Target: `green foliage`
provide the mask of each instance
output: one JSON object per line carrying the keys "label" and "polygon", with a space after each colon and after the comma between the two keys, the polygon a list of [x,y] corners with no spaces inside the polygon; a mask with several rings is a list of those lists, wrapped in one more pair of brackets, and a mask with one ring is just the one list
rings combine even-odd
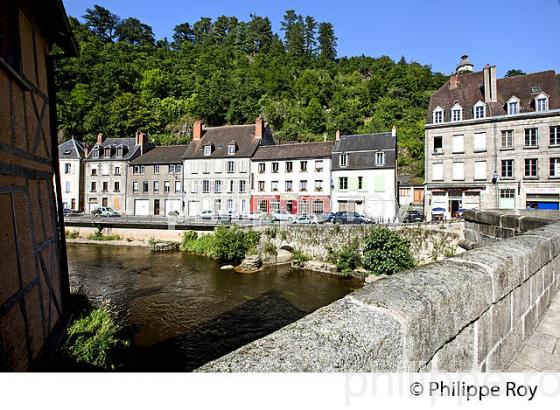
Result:
{"label": "green foliage", "polygon": [[264,245],[264,246],[263,250],[266,255],[274,256],[276,258],[278,254],[278,249],[275,244],[269,241],[267,241]]}
{"label": "green foliage", "polygon": [[113,369],[117,367],[116,357],[119,350],[129,345],[128,341],[122,339],[122,328],[116,321],[107,307],[102,307],[93,310],[89,313],[84,315],[73,323],[67,330],[68,338],[65,345],[65,350],[71,358],[77,362],[103,369]]}
{"label": "green foliage", "polygon": [[267,236],[272,239],[276,238],[278,230],[277,227],[267,227],[264,232],[266,236]]}
{"label": "green foliage", "polygon": [[366,239],[363,251],[363,266],[370,272],[377,275],[385,274],[390,275],[403,270],[409,269],[415,266],[415,262],[410,249],[410,245],[408,241],[400,237],[399,234],[386,228],[374,228],[370,233]]}
{"label": "green foliage", "polygon": [[184,231],[180,247],[181,250],[218,259],[224,261],[238,261],[244,258],[249,250],[255,248],[260,239],[260,233],[253,230],[244,230],[234,226],[235,227],[218,226],[212,234],[200,235],[193,231]]}
{"label": "green foliage", "polygon": [[88,240],[103,241],[108,241],[121,240],[124,238],[120,235],[116,234],[104,235],[101,229],[98,229],[95,233],[89,234],[87,237]]}
{"label": "green foliage", "polygon": [[279,236],[282,241],[286,241],[287,239],[287,229],[280,229],[279,234]]}
{"label": "green foliage", "polygon": [[293,266],[295,266],[301,268],[306,261],[310,260],[310,257],[302,251],[300,250],[295,249],[293,252],[292,258],[292,262]]}
{"label": "green foliage", "polygon": [[99,131],[110,137],[130,137],[138,129],[142,129],[158,144],[182,144],[190,141],[192,120],[199,116],[208,125],[251,123],[262,112],[281,142],[322,140],[325,134],[332,140],[337,129],[344,133],[388,131],[395,123],[399,133],[399,164],[402,171],[420,175],[423,171],[423,122],[430,94],[447,80],[442,74],[432,72],[430,66],[404,61],[396,62],[387,57],[372,58],[367,56],[337,58],[335,29],[331,23],[317,21],[311,16],[302,16],[291,10],[285,11],[280,33],[273,33],[270,18],[250,14],[248,21],[240,21],[236,17],[220,16],[214,20],[204,17],[195,22],[185,22],[175,26],[172,43],[154,39],[151,28],[133,17],[122,19],[103,7],[95,6],[86,12],[83,24],[72,17],[71,22],[80,47],[80,57],[56,61],[56,77],[59,123],[64,140],[73,136],[91,143]]}
{"label": "green foliage", "polygon": [[79,232],[77,231],[73,231],[65,230],[65,235],[66,239],[75,239],[79,237]]}
{"label": "green foliage", "polygon": [[357,239],[348,244],[343,245],[339,250],[328,249],[328,253],[327,260],[330,262],[335,264],[338,272],[339,272],[344,276],[350,276],[354,270],[361,266],[362,266],[362,256]]}

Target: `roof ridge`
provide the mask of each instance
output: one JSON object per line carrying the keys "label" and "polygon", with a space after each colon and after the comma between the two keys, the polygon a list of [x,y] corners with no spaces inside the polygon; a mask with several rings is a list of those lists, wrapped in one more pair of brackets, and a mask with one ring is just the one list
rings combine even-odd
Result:
{"label": "roof ridge", "polygon": [[254,122],[253,124],[238,124],[226,125],[207,127],[206,126],[202,129],[204,130],[222,128],[227,128],[232,127],[230,128],[237,127],[244,127],[255,126]]}
{"label": "roof ridge", "polygon": [[296,142],[284,144],[268,145],[261,145],[260,148],[272,148],[276,147],[293,146],[303,145],[310,144],[320,144],[333,143],[336,141],[313,141],[309,142]]}

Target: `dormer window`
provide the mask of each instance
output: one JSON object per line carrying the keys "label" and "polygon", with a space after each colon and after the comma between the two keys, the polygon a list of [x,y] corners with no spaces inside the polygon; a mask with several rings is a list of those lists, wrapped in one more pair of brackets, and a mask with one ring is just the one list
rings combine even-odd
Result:
{"label": "dormer window", "polygon": [[121,146],[117,148],[116,153],[116,154],[118,158],[122,158],[123,156],[123,151],[124,151],[122,146]]}
{"label": "dormer window", "polygon": [[485,105],[482,101],[478,101],[474,106],[473,111],[474,109],[474,118],[477,119],[485,118],[486,116],[486,103]]}
{"label": "dormer window", "polygon": [[452,107],[451,112],[451,121],[454,122],[462,121],[462,114],[463,110],[462,107],[458,104],[456,104]]}
{"label": "dormer window", "polygon": [[439,123],[443,123],[444,119],[444,109],[438,106],[433,112],[433,123],[437,124]]}
{"label": "dormer window", "polygon": [[537,112],[543,112],[548,111],[548,97],[545,93],[540,93],[539,95],[535,97],[535,107]]}
{"label": "dormer window", "polygon": [[204,148],[204,156],[210,156],[212,152],[212,148],[211,145],[205,145]]}
{"label": "dormer window", "polygon": [[377,152],[375,156],[376,167],[377,166],[384,166],[385,164],[385,156],[384,152]]}
{"label": "dormer window", "polygon": [[346,154],[340,154],[339,159],[339,163],[340,167],[347,167],[348,157],[348,155]]}
{"label": "dormer window", "polygon": [[98,148],[94,148],[92,151],[92,156],[94,159],[98,159],[99,157],[99,150]]}
{"label": "dormer window", "polygon": [[508,100],[507,105],[507,111],[508,115],[514,115],[519,113],[519,104],[520,100],[517,97],[513,96]]}
{"label": "dormer window", "polygon": [[232,143],[228,145],[228,155],[234,155],[236,151],[236,145]]}
{"label": "dormer window", "polygon": [[108,157],[107,158],[111,156],[111,147],[105,147],[104,150],[104,157]]}

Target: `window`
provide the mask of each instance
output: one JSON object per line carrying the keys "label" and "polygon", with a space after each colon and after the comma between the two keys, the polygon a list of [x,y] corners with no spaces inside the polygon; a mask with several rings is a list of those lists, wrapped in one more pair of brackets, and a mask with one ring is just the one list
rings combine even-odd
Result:
{"label": "window", "polygon": [[291,173],[293,169],[293,163],[290,161],[285,163],[285,169],[287,173]]}
{"label": "window", "polygon": [[227,209],[229,212],[233,212],[234,208],[234,204],[233,199],[228,199],[227,202]]}
{"label": "window", "polygon": [[234,155],[236,151],[236,145],[234,144],[229,144],[228,147],[228,155]]}
{"label": "window", "polygon": [[313,209],[312,209],[314,214],[322,214],[324,209],[323,202],[322,200],[314,200],[313,203]]}
{"label": "window", "polygon": [[169,192],[170,194],[170,181],[164,181],[164,193],[168,194]]}
{"label": "window", "polygon": [[260,173],[264,173],[266,169],[266,164],[264,163],[259,163],[258,166],[258,172]]}
{"label": "window", "polygon": [[439,181],[443,180],[443,163],[436,163],[432,165],[432,180],[435,181]]}
{"label": "window", "polygon": [[363,188],[363,178],[362,176],[358,176],[358,190],[362,190]]}
{"label": "window", "polygon": [[120,192],[120,182],[116,181],[114,183],[114,192],[116,192],[116,193]]}
{"label": "window", "polygon": [[262,212],[268,213],[268,201],[264,200],[259,200],[258,203],[258,209]]}
{"label": "window", "polygon": [[463,153],[464,151],[464,136],[462,135],[453,135],[452,146],[452,152],[455,153]]}
{"label": "window", "polygon": [[203,164],[203,170],[202,172],[206,174],[210,173],[210,162],[208,161],[204,161]]}
{"label": "window", "polygon": [[307,161],[300,161],[300,171],[303,172],[307,172]]}
{"label": "window", "polygon": [[504,149],[513,149],[513,130],[504,130],[503,132],[502,130],[501,143],[501,148]]}
{"label": "window", "polygon": [[437,124],[439,123],[443,123],[444,115],[444,111],[441,107],[437,107],[433,112],[433,122]]}
{"label": "window", "polygon": [[104,157],[109,158],[111,155],[111,147],[105,147],[104,150]]}
{"label": "window", "polygon": [[474,166],[474,179],[477,180],[486,180],[487,178],[487,169],[486,165],[487,165],[486,161],[475,161]]}
{"label": "window", "polygon": [[318,172],[322,172],[323,170],[323,161],[321,160],[316,160],[315,163],[315,171]]}
{"label": "window", "polygon": [[244,180],[240,180],[239,183],[239,192],[242,193],[246,192],[246,181]]}
{"label": "window", "polygon": [[198,188],[199,182],[200,181],[194,180],[190,182],[191,186],[191,193],[196,193],[198,192]]}
{"label": "window", "polygon": [[560,145],[560,126],[551,126],[550,129],[550,137],[549,144],[552,145]]}
{"label": "window", "polygon": [[480,119],[485,117],[485,105],[482,103],[477,103],[474,108],[474,118],[476,119]]}
{"label": "window", "polygon": [[519,103],[516,101],[508,103],[508,114],[511,115],[518,114],[519,112]]}
{"label": "window", "polygon": [[340,167],[347,167],[348,154],[340,154],[339,159],[339,163]]}
{"label": "window", "polygon": [[434,153],[439,154],[443,153],[443,140],[442,136],[435,136],[433,140],[434,144]]}
{"label": "window", "polygon": [[222,181],[220,180],[216,180],[214,186],[214,192],[217,193],[221,193],[222,183]]}
{"label": "window", "polygon": [[143,167],[145,166],[137,166],[137,165],[133,167],[133,174],[136,175],[144,175],[145,168]]}
{"label": "window", "polygon": [[159,193],[159,181],[154,181],[153,184],[153,193]]}
{"label": "window", "polygon": [[114,169],[114,175],[119,176],[120,176],[120,167],[118,166],[117,165]]}
{"label": "window", "polygon": [[308,201],[303,200],[299,202],[299,213],[302,215],[307,215],[309,211],[309,201]]}
{"label": "window", "polygon": [[211,145],[207,145],[205,146],[204,147],[204,156],[210,156],[212,151],[212,149]]}
{"label": "window", "polygon": [[525,147],[538,147],[538,128],[528,128],[530,129],[525,129]]}
{"label": "window", "polygon": [[171,164],[172,165],[168,165],[168,174],[172,174],[171,175],[175,174],[175,165]]}
{"label": "window", "polygon": [[69,163],[65,163],[64,168],[64,174],[71,174],[71,164]]}
{"label": "window", "polygon": [[134,193],[138,193],[139,185],[139,183],[137,182],[133,182],[132,185],[132,192]]}
{"label": "window", "polygon": [[342,190],[347,190],[348,188],[348,177],[340,177],[339,180],[339,189]]}
{"label": "window", "polygon": [[550,177],[560,177],[560,158],[550,158]]}
{"label": "window", "polygon": [[285,184],[285,191],[287,192],[291,192],[293,189],[293,185],[292,181],[286,181]]}
{"label": "window", "polygon": [[541,96],[536,98],[536,111],[539,112],[543,112],[548,110],[548,98],[544,96]]}
{"label": "window", "polygon": [[176,174],[178,174],[182,173],[182,165],[175,165],[175,170]]}
{"label": "window", "polygon": [[258,191],[260,192],[264,192],[265,190],[265,182],[263,181],[259,181],[258,184]]}
{"label": "window", "polygon": [[208,180],[203,180],[203,193],[209,193],[210,191],[210,181]]}
{"label": "window", "polygon": [[501,160],[501,177],[504,178],[513,178],[513,162],[512,158],[507,160]]}
{"label": "window", "polygon": [[473,150],[475,152],[482,152],[486,151],[486,134],[487,133],[484,132],[480,133],[474,133]]}
{"label": "window", "polygon": [[271,191],[274,191],[272,192],[278,191],[278,181],[272,181],[271,184]]}
{"label": "window", "polygon": [[323,181],[321,180],[315,180],[315,191],[318,192],[322,192],[323,190]]}
{"label": "window", "polygon": [[221,199],[217,199],[215,200],[214,209],[216,211],[221,211]]}
{"label": "window", "polygon": [[71,181],[66,181],[65,184],[65,191],[66,193],[70,193],[71,191]]}
{"label": "window", "polygon": [[121,147],[117,147],[116,153],[117,151],[117,156],[118,158],[122,158],[123,156],[123,150],[124,152],[122,145]]}
{"label": "window", "polygon": [[91,171],[91,176],[97,176],[97,170],[96,168],[92,168]]}
{"label": "window", "polygon": [[279,163],[277,162],[273,162],[272,165],[272,173],[278,173],[279,171]]}
{"label": "window", "polygon": [[99,157],[99,150],[98,148],[94,148],[92,151],[92,156],[94,159],[98,159]]}
{"label": "window", "polygon": [[109,182],[106,181],[102,182],[102,192],[108,192],[108,183]]}
{"label": "window", "polygon": [[453,122],[457,122],[462,120],[462,108],[459,104],[455,104],[452,109],[451,112],[451,121]]}
{"label": "window", "polygon": [[148,193],[149,191],[149,182],[147,181],[143,181],[143,193]]}
{"label": "window", "polygon": [[300,191],[304,191],[303,192],[307,191],[307,180],[301,180],[300,183]]}
{"label": "window", "polygon": [[376,152],[375,158],[376,166],[384,166],[385,164],[385,156],[384,152]]}
{"label": "window", "polygon": [[108,205],[108,198],[102,198],[102,202],[101,202],[103,207],[107,207]]}
{"label": "window", "polygon": [[156,174],[156,175],[160,173],[160,166],[158,165],[154,165],[154,174]]}
{"label": "window", "polygon": [[235,171],[235,162],[233,161],[228,161],[227,164],[227,172],[230,173],[234,173]]}
{"label": "window", "polygon": [[452,173],[452,179],[455,180],[464,180],[464,163],[462,162],[455,162],[454,164],[453,162]]}
{"label": "window", "polygon": [[525,159],[525,177],[530,178],[535,178],[538,176],[537,173],[537,163],[538,163],[537,159]]}
{"label": "window", "polygon": [[500,191],[500,198],[514,198],[515,196],[515,190],[513,189],[503,189],[501,190]]}

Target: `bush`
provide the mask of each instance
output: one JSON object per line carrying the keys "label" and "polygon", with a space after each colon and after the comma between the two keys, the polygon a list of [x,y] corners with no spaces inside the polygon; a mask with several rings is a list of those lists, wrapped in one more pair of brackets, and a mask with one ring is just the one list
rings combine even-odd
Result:
{"label": "bush", "polygon": [[264,245],[264,253],[267,255],[274,256],[276,259],[278,254],[278,249],[275,244],[269,241],[267,241]]}
{"label": "bush", "polygon": [[272,239],[275,239],[277,234],[277,228],[275,227],[267,227],[265,230],[265,235]]}
{"label": "bush", "polygon": [[79,232],[77,231],[70,231],[66,230],[65,233],[66,239],[75,239],[79,237]]}
{"label": "bush", "polygon": [[415,266],[415,262],[410,249],[410,243],[406,240],[400,237],[397,233],[386,228],[374,228],[370,233],[366,239],[363,251],[363,266],[370,272],[377,275],[385,274],[390,275],[403,270],[409,269]]}
{"label": "bush", "polygon": [[345,276],[350,276],[354,270],[362,265],[362,256],[360,251],[358,241],[352,241],[351,243],[343,246],[338,251],[328,250],[328,260],[336,265],[337,271],[341,273]]}
{"label": "bush", "polygon": [[260,233],[252,230],[244,230],[234,227],[218,226],[213,234],[199,235],[193,231],[187,231],[183,233],[182,241],[180,246],[181,250],[190,252],[226,261],[238,261],[244,258],[248,250],[255,248],[260,240]]}
{"label": "bush", "polygon": [[115,320],[107,307],[102,307],[93,310],[74,322],[67,331],[68,337],[66,342],[65,349],[70,357],[77,362],[103,369],[115,369],[117,366],[116,358],[118,351],[129,345],[128,341],[121,339],[122,327]]}
{"label": "bush", "polygon": [[293,257],[292,261],[293,265],[299,268],[301,268],[305,262],[309,260],[310,259],[308,255],[301,251],[296,249],[293,253]]}
{"label": "bush", "polygon": [[91,234],[87,236],[87,240],[105,241],[121,240],[122,238],[123,237],[117,234],[106,235],[101,232],[103,231],[98,231],[96,232]]}

